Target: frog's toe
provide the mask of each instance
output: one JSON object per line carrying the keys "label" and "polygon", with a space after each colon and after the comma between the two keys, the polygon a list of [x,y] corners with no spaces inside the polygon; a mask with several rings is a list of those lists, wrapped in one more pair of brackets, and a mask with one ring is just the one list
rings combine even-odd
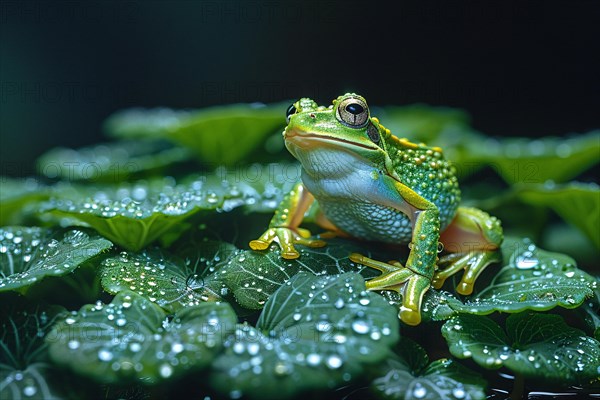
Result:
{"label": "frog's toe", "polygon": [[419,311],[415,310],[409,309],[403,306],[401,306],[399,311],[398,316],[402,321],[408,325],[415,326],[421,323],[421,316]]}
{"label": "frog's toe", "polygon": [[424,295],[430,287],[430,280],[423,276],[415,274],[416,275],[411,276],[404,287],[402,307],[400,309],[399,316],[403,322],[409,325],[418,325],[421,321],[421,315],[420,313],[422,301]]}
{"label": "frog's toe", "polygon": [[375,269],[385,274],[391,273],[405,268],[398,262],[393,262],[387,263],[371,259],[358,253],[351,253],[348,258],[353,262],[364,265],[371,268]]}

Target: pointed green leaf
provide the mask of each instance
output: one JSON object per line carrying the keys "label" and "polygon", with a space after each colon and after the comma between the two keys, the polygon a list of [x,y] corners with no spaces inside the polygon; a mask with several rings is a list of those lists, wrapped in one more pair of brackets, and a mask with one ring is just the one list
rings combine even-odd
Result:
{"label": "pointed green leaf", "polygon": [[90,236],[81,230],[72,230],[61,234],[51,230],[33,227],[5,227],[0,229],[0,292],[11,290],[22,290],[47,276],[58,276],[70,273],[81,264],[113,246],[111,242],[98,236]]}
{"label": "pointed green leaf", "polygon": [[253,150],[264,142],[269,135],[285,126],[285,111],[289,102],[266,105],[258,103],[246,104],[235,104],[188,111],[178,111],[166,109],[139,109],[125,110],[115,114],[106,121],[105,127],[110,135],[123,138],[156,137],[167,139],[187,147],[198,155],[201,160],[212,163],[231,165],[241,160]]}
{"label": "pointed green leaf", "polygon": [[227,393],[232,397],[246,396],[265,399],[290,397],[303,390],[333,388],[360,375],[366,363],[375,363],[385,358],[389,353],[389,349],[398,339],[399,324],[396,310],[377,294],[365,291],[364,281],[360,275],[354,273],[320,277],[301,272],[284,285],[268,300],[255,328],[241,324],[234,334],[227,339],[224,353],[214,362],[214,372],[210,381],[219,391]]}
{"label": "pointed green leaf", "polygon": [[565,138],[550,137],[537,139],[525,138],[503,139],[502,140],[489,138],[469,142],[467,156],[469,164],[481,164],[490,166],[496,172],[508,183],[540,184],[550,180],[557,182],[566,182],[599,162],[598,155],[600,151],[600,131],[596,130],[585,134],[575,135]]}
{"label": "pointed green leaf", "polygon": [[134,379],[147,383],[154,383],[182,374],[187,371],[209,365],[220,350],[225,329],[233,328],[238,319],[232,309],[225,303],[204,303],[183,309],[168,319],[167,313],[155,304],[133,292],[120,292],[110,304],[86,305],[55,325],[46,339],[51,357],[55,362],[69,367],[76,372],[106,383],[114,383]]}
{"label": "pointed green leaf", "polygon": [[463,314],[453,317],[444,324],[442,332],[450,347],[450,353],[459,358],[471,358],[482,367],[494,369],[503,366],[528,378],[552,380],[564,382],[584,382],[600,375],[600,342],[586,335],[580,330],[568,326],[560,316],[552,314],[542,314],[527,312],[509,316],[506,321],[506,332],[492,320],[486,317]]}
{"label": "pointed green leaf", "polygon": [[138,177],[143,173],[151,173],[190,159],[191,154],[188,150],[160,140],[135,140],[101,144],[76,150],[67,148],[55,148],[45,153],[38,159],[37,168],[39,173],[53,179],[58,178],[69,181],[78,180],[97,182],[116,182]]}
{"label": "pointed green leaf", "polygon": [[585,184],[583,183],[572,183],[565,185],[556,185],[547,183],[543,185],[533,185],[516,188],[517,195],[524,202],[535,206],[548,207],[552,209],[567,222],[575,226],[585,233],[596,247],[600,249],[600,186],[594,183]]}
{"label": "pointed green leaf", "polygon": [[22,216],[32,204],[48,198],[49,194],[47,188],[41,184],[38,180],[32,178],[22,179],[16,179],[0,176],[0,226],[4,226],[14,224],[16,225],[22,223]]}

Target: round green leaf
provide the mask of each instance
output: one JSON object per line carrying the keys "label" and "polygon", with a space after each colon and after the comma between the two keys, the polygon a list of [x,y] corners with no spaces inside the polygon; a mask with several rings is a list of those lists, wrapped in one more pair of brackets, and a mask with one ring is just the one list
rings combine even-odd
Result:
{"label": "round green leaf", "polygon": [[300,272],[273,294],[267,302],[255,329],[242,324],[225,343],[225,351],[214,363],[214,372],[210,381],[219,390],[235,398],[243,395],[262,399],[290,397],[300,391],[309,389],[332,388],[359,375],[367,363],[376,363],[389,355],[390,347],[398,341],[399,324],[396,310],[380,296],[371,292],[366,292],[363,277],[354,273],[318,277],[308,273]]}
{"label": "round green leaf", "polygon": [[199,304],[206,301],[220,299],[227,289],[217,281],[204,279],[208,272],[213,272],[217,264],[222,261],[226,261],[237,250],[233,245],[222,242],[207,241],[199,243],[195,260],[179,260],[160,251],[145,251],[140,254],[123,252],[118,256],[109,258],[102,262],[101,277],[101,284],[106,291],[113,294],[127,290],[132,290],[154,302],[170,312],[174,312],[182,308]]}
{"label": "round green leaf", "polygon": [[585,335],[582,331],[568,326],[560,316],[552,314],[540,314],[528,312],[510,315],[506,321],[506,332],[492,320],[486,317],[463,314],[453,317],[444,324],[442,332],[450,347],[450,353],[459,358],[471,358],[482,367],[494,369],[503,366],[528,378],[555,380],[563,382],[583,382],[600,375],[600,342]]}
{"label": "round green leaf", "polygon": [[35,363],[22,370],[6,370],[3,365],[0,365],[0,398],[17,400],[28,399],[33,399],[56,400],[63,398],[57,392],[48,376],[52,369],[51,365],[44,363]]}
{"label": "round green leaf", "polygon": [[69,367],[76,372],[106,383],[114,383],[129,379],[138,379],[146,383],[152,383],[171,378],[193,368],[200,368],[209,365],[220,350],[224,329],[233,328],[238,318],[226,303],[204,303],[183,309],[169,318],[166,312],[144,297],[132,292],[121,292],[108,304],[86,305],[57,324],[46,338],[51,358],[56,362]]}
{"label": "round green leaf", "polygon": [[61,276],[71,272],[84,262],[113,246],[111,242],[98,236],[90,236],[81,230],[72,230],[62,233],[35,227],[5,227],[0,229],[0,292],[11,290],[22,290],[47,276]]}
{"label": "round green leaf", "polygon": [[[426,317],[435,320],[446,319],[457,313],[465,313],[486,315],[496,311],[514,313],[530,310],[541,311],[549,310],[558,306],[569,309],[579,307],[587,298],[591,297],[598,284],[594,277],[577,268],[574,259],[564,254],[549,252],[539,248],[528,239],[521,240],[506,240],[502,247],[503,257],[508,263],[496,273],[491,283],[483,287],[476,286],[475,293],[461,301],[452,294],[444,291],[429,290],[424,298],[423,311]],[[490,265],[490,269],[497,268]]]}
{"label": "round green leaf", "polygon": [[366,277],[374,277],[379,273],[373,269],[351,262],[347,257],[353,252],[360,251],[370,255],[370,251],[364,244],[337,239],[328,240],[328,245],[321,248],[310,248],[302,246],[297,246],[301,254],[298,259],[292,260],[283,259],[280,254],[280,248],[276,245],[272,245],[267,251],[261,252],[249,250],[241,250],[215,273],[219,280],[226,284],[241,306],[251,309],[261,309],[271,294],[299,272],[308,272],[315,275],[331,275],[354,271],[359,272]]}
{"label": "round green leaf", "polygon": [[256,165],[234,170],[220,169],[204,176],[198,176],[178,185],[171,177],[116,185],[91,186],[59,185],[53,191],[54,197],[45,204],[42,210],[63,217],[67,217],[91,226],[104,236],[128,250],[137,251],[145,247],[167,233],[177,236],[186,228],[185,221],[199,211],[230,211],[235,208],[246,206],[253,211],[272,210],[278,203],[285,188],[294,184],[286,176],[287,164],[279,165]]}
{"label": "round green leaf", "polygon": [[0,312],[0,399],[56,399],[61,398],[57,389],[61,387],[50,375],[52,368],[47,359],[47,346],[44,342],[44,337],[50,329],[56,318],[65,310],[61,307],[54,306],[43,309],[38,306],[28,305],[23,297],[16,297],[12,303],[4,296],[3,306]]}

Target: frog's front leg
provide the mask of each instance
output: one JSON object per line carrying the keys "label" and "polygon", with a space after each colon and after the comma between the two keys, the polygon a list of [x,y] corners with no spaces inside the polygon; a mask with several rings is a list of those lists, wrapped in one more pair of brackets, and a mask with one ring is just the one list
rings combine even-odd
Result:
{"label": "frog's front leg", "polygon": [[258,239],[250,241],[249,246],[254,250],[266,250],[273,241],[277,242],[281,247],[281,257],[288,259],[294,259],[299,257],[299,252],[295,249],[294,244],[300,244],[312,247],[322,247],[326,245],[325,241],[309,239],[312,234],[307,230],[299,227],[302,222],[305,213],[314,201],[312,194],[299,182],[284,198],[279,205],[269,225],[269,227]]}
{"label": "frog's front leg", "polygon": [[468,295],[472,293],[475,281],[484,269],[490,264],[500,260],[500,254],[498,250],[503,239],[502,227],[499,220],[481,210],[474,208],[460,207],[453,220],[441,235],[441,241],[448,254],[440,258],[439,265],[440,269],[435,275],[431,285],[437,289],[441,288],[447,278],[461,270],[465,271],[461,280],[456,289],[459,294]]}
{"label": "frog's front leg", "polygon": [[421,320],[420,310],[423,296],[429,288],[434,275],[440,231],[440,220],[438,208],[405,186],[399,183],[394,183],[394,190],[390,195],[399,196],[398,209],[407,215],[413,223],[412,239],[410,246],[411,250],[405,266],[398,262],[382,263],[357,254],[351,254],[351,260],[379,270],[384,273],[378,277],[368,281],[366,285],[369,290],[394,290],[402,293],[403,300],[400,309],[399,316],[402,321],[410,325],[418,325]]}

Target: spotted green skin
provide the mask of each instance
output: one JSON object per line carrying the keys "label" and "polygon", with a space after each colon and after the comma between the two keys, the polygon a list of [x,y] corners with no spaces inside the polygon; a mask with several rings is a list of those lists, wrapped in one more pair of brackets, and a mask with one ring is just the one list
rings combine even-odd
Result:
{"label": "spotted green skin", "polygon": [[[502,240],[502,229],[497,219],[480,210],[459,207],[460,191],[454,168],[444,157],[440,148],[418,144],[396,137],[375,118],[370,116],[366,100],[357,94],[346,94],[335,99],[330,107],[320,106],[310,99],[300,99],[289,109],[287,126],[283,133],[287,150],[302,163],[302,183],[285,197],[272,220],[268,230],[258,239],[251,242],[249,246],[255,250],[265,250],[272,241],[280,243],[283,258],[297,258],[299,254],[293,245],[300,244],[317,247],[324,245],[323,241],[310,239],[310,232],[298,228],[303,216],[313,199],[318,204],[322,226],[337,233],[372,241],[401,244],[408,244],[411,249],[405,265],[395,262],[385,263],[369,259],[358,254],[351,254],[351,260],[382,271],[382,275],[367,282],[367,288],[373,290],[396,290],[403,293],[403,303],[399,315],[404,322],[415,325],[420,322],[420,308],[422,297],[431,285],[440,287],[448,276],[464,269],[465,273],[456,291],[462,294],[471,294],[476,277],[487,265],[496,260],[494,254]],[[458,244],[454,254],[442,260],[438,260],[438,250],[445,230],[447,243]],[[447,266],[444,271],[436,273],[437,264]],[[476,243],[475,247],[465,249],[464,243]]]}

